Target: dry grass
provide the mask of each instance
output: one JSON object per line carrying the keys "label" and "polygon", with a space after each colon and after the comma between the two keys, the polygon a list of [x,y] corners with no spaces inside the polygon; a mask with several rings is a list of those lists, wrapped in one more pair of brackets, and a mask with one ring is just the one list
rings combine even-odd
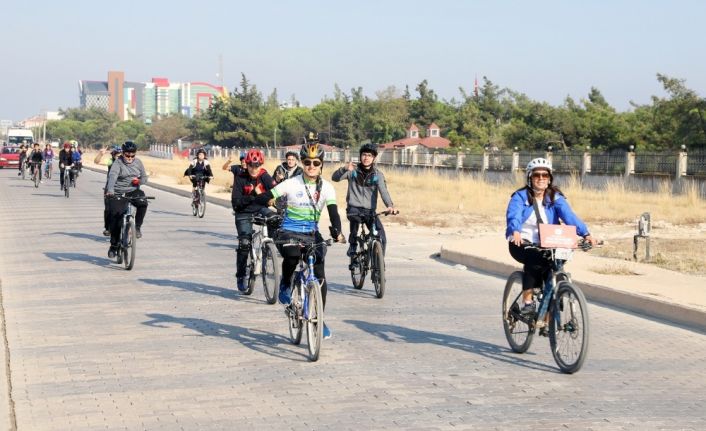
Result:
{"label": "dry grass", "polygon": [[625,264],[616,264],[612,263],[597,267],[593,267],[589,268],[589,270],[599,274],[608,275],[641,275],[632,269],[629,265]]}
{"label": "dry grass", "polygon": [[[695,240],[690,238],[669,238],[651,237],[651,257],[650,261],[645,261],[645,239],[639,239],[637,256],[639,262],[648,263],[667,269],[695,275],[706,275],[706,256]],[[623,238],[609,241],[602,247],[593,251],[596,255],[627,260],[632,260],[633,238]]]}

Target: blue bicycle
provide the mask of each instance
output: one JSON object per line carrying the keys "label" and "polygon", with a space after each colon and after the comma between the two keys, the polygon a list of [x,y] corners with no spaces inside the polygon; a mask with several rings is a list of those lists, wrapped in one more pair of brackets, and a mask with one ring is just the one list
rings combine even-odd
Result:
{"label": "blue bicycle", "polygon": [[[529,314],[521,312],[522,302],[522,271],[513,272],[509,277],[504,290],[502,307],[504,332],[511,349],[517,353],[523,353],[529,350],[535,331],[539,329],[539,335],[549,337],[552,354],[561,371],[570,374],[580,370],[587,356],[589,341],[589,324],[587,304],[585,297],[581,290],[573,284],[570,274],[564,270],[564,264],[572,258],[573,249],[544,248],[534,245],[528,245],[542,251],[550,264],[550,270],[543,288],[534,288],[533,298],[538,306],[537,310]],[[578,247],[586,251],[593,247],[590,242],[580,241]]]}
{"label": "blue bicycle", "polygon": [[318,361],[320,353],[323,336],[324,315],[320,281],[314,276],[314,266],[317,247],[329,247],[334,240],[329,239],[322,242],[314,243],[296,243],[305,250],[300,259],[298,268],[293,275],[291,303],[285,307],[285,313],[288,317],[290,338],[292,343],[297,345],[301,343],[303,328],[306,325],[308,345],[309,361]]}

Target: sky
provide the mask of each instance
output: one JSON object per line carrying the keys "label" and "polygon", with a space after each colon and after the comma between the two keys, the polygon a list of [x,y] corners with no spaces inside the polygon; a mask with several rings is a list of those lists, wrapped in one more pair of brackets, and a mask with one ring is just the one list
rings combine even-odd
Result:
{"label": "sky", "polygon": [[656,79],[656,73],[686,80],[686,85],[703,97],[706,92],[706,57],[703,47],[706,37],[706,2],[678,0],[668,1],[589,1],[355,0],[239,1],[124,0],[118,3],[70,0],[7,1],[0,8],[0,48],[0,119],[18,120],[47,111],[79,106],[78,80],[106,80],[108,70],[123,70],[127,81],[149,81],[154,77],[167,77],[171,81],[202,81],[218,84],[219,56],[223,56],[223,82],[230,91],[237,86],[242,72],[266,96],[276,88],[282,102],[292,96],[308,107],[333,94],[336,83],[345,93],[360,86],[369,97],[390,86],[414,89],[424,78],[441,99],[460,98],[459,86],[470,92],[475,78],[485,76],[498,86],[520,92],[533,99],[560,106],[568,95],[577,100],[586,98],[592,86],[599,89],[610,104],[620,111],[630,110],[631,102],[649,105],[652,95],[666,96]]}

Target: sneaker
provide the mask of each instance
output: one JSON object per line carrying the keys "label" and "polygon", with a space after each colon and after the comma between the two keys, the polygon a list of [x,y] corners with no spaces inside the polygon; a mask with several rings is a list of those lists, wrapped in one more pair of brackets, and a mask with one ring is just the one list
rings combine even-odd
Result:
{"label": "sneaker", "polygon": [[110,230],[106,229],[103,231],[103,235],[107,237],[110,236]]}
{"label": "sneaker", "polygon": [[278,296],[280,304],[289,305],[291,302],[291,287],[286,286],[282,283],[280,284],[279,297]]}
{"label": "sneaker", "polygon": [[325,323],[323,325],[323,338],[325,339],[329,339],[332,337],[332,333]]}
{"label": "sneaker", "polygon": [[521,308],[520,313],[523,315],[530,315],[536,312],[535,308],[536,310],[535,302],[530,302],[528,303],[524,303],[523,307]]}
{"label": "sneaker", "polygon": [[247,287],[245,283],[245,278],[243,277],[237,277],[237,289],[241,292],[245,292],[247,289]]}
{"label": "sneaker", "polygon": [[354,244],[350,244],[346,254],[350,257],[354,256],[356,253],[356,245]]}
{"label": "sneaker", "polygon": [[117,247],[111,245],[108,252],[108,257],[111,258],[115,258],[117,254]]}
{"label": "sneaker", "polygon": [[142,236],[141,229],[137,228],[136,231],[136,236],[138,239],[143,237]]}

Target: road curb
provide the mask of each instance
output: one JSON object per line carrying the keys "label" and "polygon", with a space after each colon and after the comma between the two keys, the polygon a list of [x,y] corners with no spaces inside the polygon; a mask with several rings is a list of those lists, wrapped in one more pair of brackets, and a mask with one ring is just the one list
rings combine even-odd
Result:
{"label": "road curb", "polygon": [[[587,298],[591,301],[604,305],[624,310],[639,315],[667,322],[706,334],[706,312],[693,308],[619,290],[574,279],[574,284],[582,289]],[[440,253],[440,258],[447,261],[464,265],[470,269],[477,270],[504,278],[512,272],[519,270],[518,266],[495,261],[482,257],[447,249],[442,246]]]}

